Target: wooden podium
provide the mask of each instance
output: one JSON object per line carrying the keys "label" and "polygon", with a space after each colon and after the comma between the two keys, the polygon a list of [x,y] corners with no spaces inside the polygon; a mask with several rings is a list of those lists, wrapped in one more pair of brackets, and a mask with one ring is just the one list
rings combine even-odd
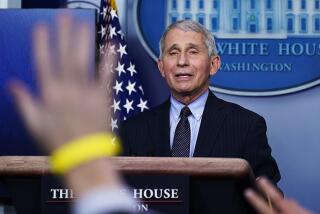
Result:
{"label": "wooden podium", "polygon": [[[183,184],[187,189],[187,198],[185,205],[189,208],[183,213],[253,213],[253,211],[243,198],[243,189],[250,186],[255,188],[255,179],[252,171],[247,161],[242,159],[220,158],[178,158],[156,157],[113,157],[106,159],[114,164],[115,168],[125,175],[136,176],[146,175],[157,176],[180,176],[188,178],[188,182]],[[32,210],[33,213],[41,213],[41,209],[35,208],[43,196],[43,193],[39,193],[43,187],[42,177],[50,175],[48,156],[2,156],[0,159],[0,178],[5,181],[9,188],[13,189],[12,196],[19,199],[12,199],[18,210]],[[27,198],[30,199],[34,198],[35,201],[22,204],[21,208],[18,202]],[[31,198],[30,193],[35,189],[35,194],[40,194]],[[144,182],[146,183],[152,179],[147,178]],[[174,182],[176,179],[167,179]],[[167,209],[159,209],[162,211]],[[180,183],[184,182],[176,181]],[[177,213],[176,211],[171,213]]]}

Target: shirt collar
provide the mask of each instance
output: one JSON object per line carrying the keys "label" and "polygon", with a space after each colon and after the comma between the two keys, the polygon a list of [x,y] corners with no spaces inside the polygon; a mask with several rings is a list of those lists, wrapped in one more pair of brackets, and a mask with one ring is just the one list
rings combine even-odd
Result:
{"label": "shirt collar", "polygon": [[[188,106],[193,115],[196,120],[200,120],[202,116],[207,98],[208,98],[209,91],[207,89],[203,94],[191,103]],[[170,99],[171,105],[171,110],[173,114],[175,120],[178,120],[180,113],[181,109],[185,106],[184,104],[180,102],[171,95]]]}

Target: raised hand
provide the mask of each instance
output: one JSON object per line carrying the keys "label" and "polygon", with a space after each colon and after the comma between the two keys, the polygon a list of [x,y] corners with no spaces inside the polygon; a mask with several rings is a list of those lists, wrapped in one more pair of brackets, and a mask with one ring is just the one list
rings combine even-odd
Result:
{"label": "raised hand", "polygon": [[[40,93],[40,97],[34,97],[22,82],[14,81],[11,85],[11,90],[15,98],[16,103],[27,126],[32,135],[50,152],[69,140],[94,132],[102,132],[109,131],[108,125],[110,120],[110,99],[107,95],[105,88],[98,84],[98,82],[104,82],[95,80],[93,75],[90,76],[89,67],[90,57],[89,26],[85,23],[79,23],[73,22],[69,16],[61,16],[58,21],[58,33],[57,37],[56,48],[52,48],[52,36],[50,36],[48,27],[44,24],[40,24],[35,28],[34,35],[34,54]],[[108,74],[103,77],[110,80],[111,76]],[[104,63],[107,63],[108,59],[104,59]]]}
{"label": "raised hand", "polygon": [[311,212],[305,209],[298,204],[295,200],[291,199],[287,199],[283,198],[282,194],[266,179],[262,178],[257,181],[257,183],[258,187],[262,190],[261,191],[268,195],[272,203],[273,207],[270,207],[265,199],[252,190],[248,188],[245,192],[245,196],[247,199],[258,212],[262,214],[298,214],[311,214]]}

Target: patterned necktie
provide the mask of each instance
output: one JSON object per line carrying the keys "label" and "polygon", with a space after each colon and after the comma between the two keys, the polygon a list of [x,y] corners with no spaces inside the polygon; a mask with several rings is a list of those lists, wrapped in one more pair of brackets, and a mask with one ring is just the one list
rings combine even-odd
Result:
{"label": "patterned necktie", "polygon": [[184,106],[181,111],[180,114],[180,118],[181,118],[178,124],[177,125],[175,132],[174,137],[172,148],[172,156],[175,157],[189,157],[190,145],[191,134],[189,120],[188,122],[188,117],[192,114],[190,110],[187,106]]}

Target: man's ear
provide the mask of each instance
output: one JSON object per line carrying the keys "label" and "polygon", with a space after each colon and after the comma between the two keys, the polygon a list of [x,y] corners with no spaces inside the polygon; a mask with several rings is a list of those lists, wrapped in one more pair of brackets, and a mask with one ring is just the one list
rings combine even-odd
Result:
{"label": "man's ear", "polygon": [[165,79],[165,74],[163,68],[163,62],[161,58],[160,57],[157,61],[158,68],[163,78],[164,77]]}
{"label": "man's ear", "polygon": [[210,64],[211,62],[210,69],[210,74],[211,76],[216,74],[219,69],[221,65],[221,61],[220,56],[212,56],[210,62],[211,60]]}

